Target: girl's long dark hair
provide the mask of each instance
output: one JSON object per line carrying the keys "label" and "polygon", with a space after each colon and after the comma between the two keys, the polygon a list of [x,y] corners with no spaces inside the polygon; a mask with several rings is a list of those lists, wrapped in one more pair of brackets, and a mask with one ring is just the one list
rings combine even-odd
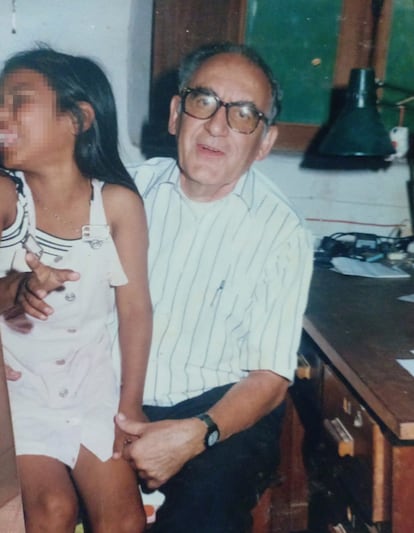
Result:
{"label": "girl's long dark hair", "polygon": [[[75,144],[75,160],[79,169],[85,176],[97,178],[108,183],[119,184],[137,192],[135,184],[122,162],[118,150],[118,131],[116,107],[111,86],[104,72],[98,64],[87,57],[75,56],[55,51],[49,47],[43,46],[38,48],[17,53],[6,61],[0,78],[20,69],[30,69],[43,75],[56,94],[58,110],[71,113],[76,119],[78,126],[78,132]],[[95,119],[88,130],[83,131],[83,114],[78,102],[88,102],[95,111]]]}

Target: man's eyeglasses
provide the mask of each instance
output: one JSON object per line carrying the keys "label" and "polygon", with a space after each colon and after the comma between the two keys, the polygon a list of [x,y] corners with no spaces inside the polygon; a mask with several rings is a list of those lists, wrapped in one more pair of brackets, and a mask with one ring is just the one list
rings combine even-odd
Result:
{"label": "man's eyeglasses", "polygon": [[249,134],[254,133],[261,119],[267,126],[270,120],[265,116],[263,112],[259,111],[252,102],[233,102],[225,103],[213,92],[207,89],[201,88],[184,88],[180,94],[182,101],[182,111],[192,117],[202,120],[206,120],[210,118],[223,106],[226,111],[226,118],[228,126],[235,131],[244,134]]}

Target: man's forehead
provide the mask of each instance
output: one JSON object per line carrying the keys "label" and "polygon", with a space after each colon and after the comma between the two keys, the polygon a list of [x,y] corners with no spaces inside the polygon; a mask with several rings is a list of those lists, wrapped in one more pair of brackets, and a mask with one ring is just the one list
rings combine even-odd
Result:
{"label": "man's forehead", "polygon": [[217,91],[222,98],[226,95],[220,95],[220,90],[228,90],[233,92],[240,93],[240,99],[250,99],[254,100],[264,98],[266,102],[271,94],[271,88],[268,80],[261,68],[240,54],[228,53],[222,53],[207,59],[194,73],[190,81],[190,86],[200,86]]}

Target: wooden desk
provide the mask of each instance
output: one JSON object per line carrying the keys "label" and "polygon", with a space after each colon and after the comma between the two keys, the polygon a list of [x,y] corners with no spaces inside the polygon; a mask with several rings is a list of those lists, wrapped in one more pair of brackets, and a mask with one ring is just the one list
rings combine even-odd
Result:
{"label": "wooden desk", "polygon": [[351,404],[355,399],[362,407],[358,415],[365,414],[364,406],[373,422],[373,429],[370,435],[373,455],[371,465],[373,499],[377,498],[377,506],[373,505],[373,522],[385,523],[378,530],[396,533],[414,533],[414,378],[396,362],[396,358],[414,358],[410,350],[414,349],[414,304],[397,300],[399,296],[414,293],[414,279],[376,279],[344,276],[328,270],[315,269],[304,325],[305,333],[320,351],[321,361],[326,367],[321,387],[312,390],[320,390],[321,413],[322,419],[334,395],[328,383],[332,377],[346,387],[340,393],[342,400],[339,410],[348,420],[347,424],[360,431],[355,415],[355,410]]}

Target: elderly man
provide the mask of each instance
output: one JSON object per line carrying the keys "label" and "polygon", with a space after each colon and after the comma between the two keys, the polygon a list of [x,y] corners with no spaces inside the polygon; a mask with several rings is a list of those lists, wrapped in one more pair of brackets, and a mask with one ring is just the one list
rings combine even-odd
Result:
{"label": "elderly man", "polygon": [[179,72],[179,94],[171,98],[169,130],[177,138],[178,160],[163,158],[153,159],[141,166],[135,180],[144,200],[149,227],[149,262],[150,286],[154,312],[154,332],[145,392],[146,413],[150,423],[135,423],[118,414],[117,424],[132,436],[125,443],[124,456],[135,464],[140,478],[150,488],[158,488],[167,495],[152,531],[167,533],[239,533],[251,530],[250,512],[261,493],[270,481],[278,462],[278,444],[285,395],[294,375],[297,351],[312,268],[312,249],[310,236],[290,204],[273,181],[251,167],[254,162],[267,156],[278,136],[275,121],[279,107],[278,88],[269,68],[253,50],[243,45],[222,44],[203,47],[184,59]]}

